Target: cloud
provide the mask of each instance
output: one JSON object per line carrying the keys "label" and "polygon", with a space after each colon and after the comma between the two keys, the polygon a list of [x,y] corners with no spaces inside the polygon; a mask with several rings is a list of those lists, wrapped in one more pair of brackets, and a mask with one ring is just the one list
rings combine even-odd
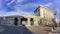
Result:
{"label": "cloud", "polygon": [[8,3],[6,4],[9,5],[16,1],[17,0],[13,0]]}
{"label": "cloud", "polygon": [[60,10],[58,9],[56,9],[57,13],[57,17],[60,17]]}
{"label": "cloud", "polygon": [[17,0],[17,3],[20,3],[24,1],[25,0]]}
{"label": "cloud", "polygon": [[[55,0],[51,1],[53,0],[49,1],[51,0],[48,1],[44,0],[46,1],[38,0],[31,0],[33,1],[29,0],[31,1],[27,0],[17,0],[17,3],[15,7],[16,8],[15,11],[0,11],[0,15],[34,15],[34,11],[37,6],[41,4],[45,6],[54,11],[58,11],[55,9],[60,9],[60,5],[58,4],[60,4],[60,0],[58,1],[59,0]],[[56,14],[60,16],[60,12],[59,14]],[[12,3],[11,1],[9,5]],[[41,2],[40,3],[40,1],[41,1]],[[36,2],[36,3],[35,4],[35,2]]]}
{"label": "cloud", "polygon": [[31,16],[33,15],[29,12],[17,11],[15,12],[7,12],[5,16],[14,15],[26,16]]}
{"label": "cloud", "polygon": [[23,11],[19,10],[21,11],[12,11],[8,12],[4,11],[0,11],[0,16],[8,16],[15,15],[26,16],[34,16],[33,12],[29,12]]}
{"label": "cloud", "polygon": [[2,3],[1,5],[2,1],[3,0],[0,0],[0,11],[2,8],[1,9],[2,5]]}
{"label": "cloud", "polygon": [[48,3],[46,4],[44,5],[48,7],[53,6],[53,3]]}
{"label": "cloud", "polygon": [[6,14],[6,11],[4,11],[0,10],[0,16],[2,16]]}
{"label": "cloud", "polygon": [[59,8],[60,10],[59,4],[60,2],[51,2],[43,5],[54,11],[55,13],[56,11],[56,17],[60,17],[60,12]]}
{"label": "cloud", "polygon": [[[7,11],[3,10],[2,12],[0,9],[0,16],[4,16],[13,15],[19,15],[30,16],[34,15],[34,12],[33,12],[35,8],[37,5],[38,4],[32,3],[28,3],[23,5],[17,4],[15,8],[16,8],[15,11]],[[22,2],[23,1],[21,1],[21,2]],[[20,1],[20,0],[19,0],[19,1]]]}
{"label": "cloud", "polygon": [[[15,15],[27,16],[33,16],[34,15],[34,11],[33,13],[34,9],[33,11],[31,9],[36,7],[36,4],[32,3],[28,3],[30,4],[21,5],[17,5],[16,7],[16,10],[14,11],[3,11],[5,10],[1,11],[0,12],[0,16],[4,16]],[[29,9],[29,10],[28,11],[28,9]]]}
{"label": "cloud", "polygon": [[37,4],[33,3],[29,3],[27,4],[21,5],[17,5],[16,8],[18,8],[23,11],[27,11],[31,12],[36,8]]}
{"label": "cloud", "polygon": [[19,11],[13,11],[9,12],[3,11],[1,12],[0,10],[0,16],[8,16],[15,15],[26,16],[33,16],[31,12]]}
{"label": "cloud", "polygon": [[21,5],[17,5],[16,7],[16,11],[12,11],[7,13],[9,15],[22,15],[29,16],[33,16],[34,14],[35,7],[38,5],[33,3],[29,3],[27,4]]}
{"label": "cloud", "polygon": [[50,2],[46,4],[43,5],[45,6],[54,11],[55,11],[56,8],[54,3]]}

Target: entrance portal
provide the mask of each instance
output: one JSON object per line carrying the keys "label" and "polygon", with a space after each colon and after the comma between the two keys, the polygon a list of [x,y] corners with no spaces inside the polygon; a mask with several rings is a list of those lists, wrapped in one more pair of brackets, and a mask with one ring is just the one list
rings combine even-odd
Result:
{"label": "entrance portal", "polygon": [[25,25],[27,23],[27,19],[25,18],[21,18],[21,22],[20,23],[21,25]]}
{"label": "entrance portal", "polygon": [[30,24],[33,25],[34,25],[34,21],[32,17],[30,20]]}
{"label": "entrance portal", "polygon": [[14,25],[18,25],[18,18],[15,18],[14,21]]}

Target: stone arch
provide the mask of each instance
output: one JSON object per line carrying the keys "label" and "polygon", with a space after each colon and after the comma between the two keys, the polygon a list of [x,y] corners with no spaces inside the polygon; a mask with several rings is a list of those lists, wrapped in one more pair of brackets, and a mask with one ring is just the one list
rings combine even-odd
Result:
{"label": "stone arch", "polygon": [[26,25],[27,23],[27,18],[23,18],[25,17],[21,18],[20,26],[21,25]]}
{"label": "stone arch", "polygon": [[14,18],[14,25],[18,25],[18,18]]}
{"label": "stone arch", "polygon": [[34,25],[34,19],[32,17],[30,20],[30,24],[33,25]]}

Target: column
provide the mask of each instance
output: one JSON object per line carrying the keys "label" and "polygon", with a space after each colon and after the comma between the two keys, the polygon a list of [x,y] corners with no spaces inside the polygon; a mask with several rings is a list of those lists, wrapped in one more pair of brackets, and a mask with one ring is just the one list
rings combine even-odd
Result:
{"label": "column", "polygon": [[29,17],[27,22],[28,24],[26,25],[31,26],[30,23],[30,19]]}
{"label": "column", "polygon": [[34,20],[34,26],[38,26],[38,19],[39,21],[38,17],[35,17]]}
{"label": "column", "polygon": [[18,18],[18,25],[20,25],[20,18]]}

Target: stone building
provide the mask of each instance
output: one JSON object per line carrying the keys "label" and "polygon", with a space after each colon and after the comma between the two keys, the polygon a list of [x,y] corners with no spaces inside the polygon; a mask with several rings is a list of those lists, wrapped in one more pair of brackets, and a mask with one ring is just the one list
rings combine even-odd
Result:
{"label": "stone building", "polygon": [[[52,25],[53,24],[53,20],[55,15],[55,13],[46,7],[45,7],[41,5],[37,7],[34,12],[35,14],[35,16],[40,16],[41,18],[39,22],[41,23],[43,23],[44,27],[46,25]],[[41,21],[42,19],[42,22]],[[44,24],[45,24],[45,25],[44,26]]]}
{"label": "stone building", "polygon": [[31,17],[27,16],[18,16],[14,15],[16,16],[8,16],[0,17],[0,21],[2,25],[30,25],[30,22],[33,22],[33,17],[29,16]]}
{"label": "stone building", "polygon": [[10,16],[6,16],[0,17],[0,23],[3,25],[18,25],[18,26],[22,25],[31,26],[32,25],[37,26],[42,24],[45,25],[52,25],[53,24],[54,14],[56,14],[49,9],[41,5],[37,7],[34,12],[35,16],[22,16],[18,15]]}
{"label": "stone building", "polygon": [[50,18],[54,18],[54,15],[55,13],[46,7],[45,7],[41,5],[37,7],[34,12],[35,14],[35,16],[39,16],[43,18],[49,19]]}

